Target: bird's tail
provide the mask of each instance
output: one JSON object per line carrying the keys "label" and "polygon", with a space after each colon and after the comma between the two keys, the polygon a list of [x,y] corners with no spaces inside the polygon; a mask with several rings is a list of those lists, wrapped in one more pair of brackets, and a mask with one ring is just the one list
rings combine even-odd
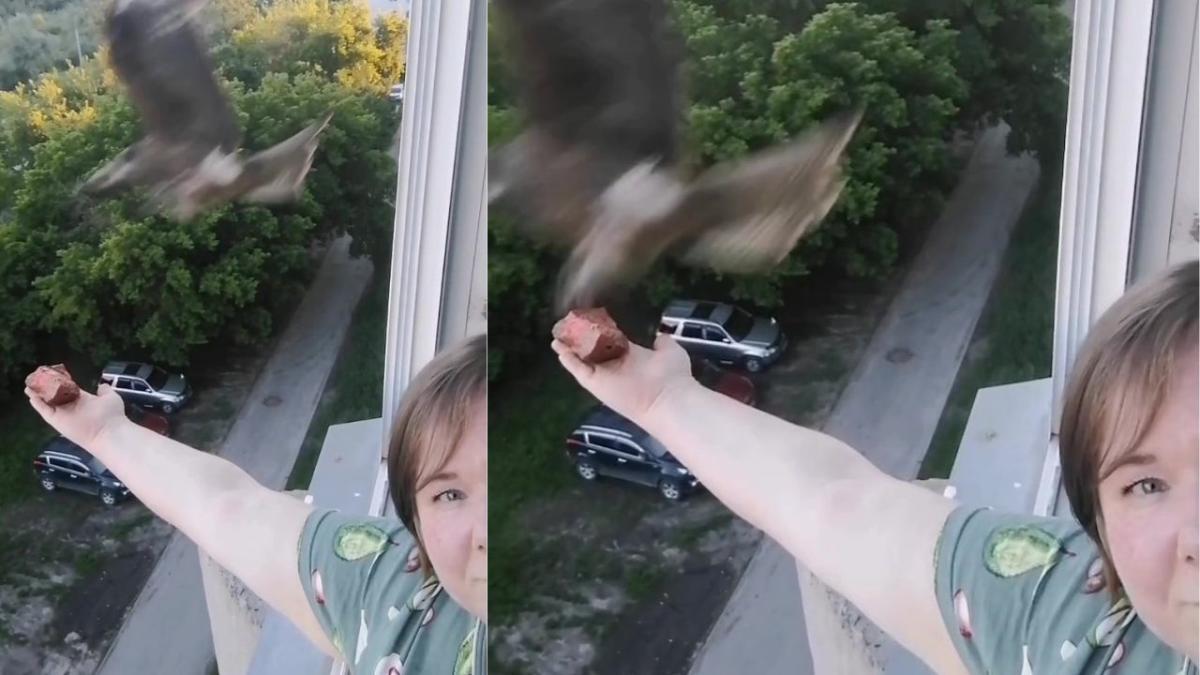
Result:
{"label": "bird's tail", "polygon": [[303,190],[304,180],[311,167],[321,132],[327,127],[333,115],[332,110],[323,117],[291,137],[250,157],[246,162],[244,172],[246,189],[241,196],[242,200],[263,203],[285,202],[298,199]]}

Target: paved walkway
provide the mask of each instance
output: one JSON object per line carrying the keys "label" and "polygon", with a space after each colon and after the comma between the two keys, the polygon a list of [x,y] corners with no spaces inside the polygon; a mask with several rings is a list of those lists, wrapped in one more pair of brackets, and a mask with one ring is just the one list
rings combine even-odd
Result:
{"label": "paved walkway", "polygon": [[[347,331],[355,307],[370,280],[371,263],[348,258],[348,237],[334,241],[318,273],[251,390],[219,453],[247,470],[256,479],[274,489],[285,485]],[[98,670],[97,675],[206,675],[214,654],[195,544],[181,534],[174,533]]]}
{"label": "paved walkway", "polygon": [[[857,448],[882,469],[901,478],[915,478],[1001,263],[1010,234],[1036,184],[1039,169],[1032,159],[1007,157],[1003,152],[1007,128],[993,128],[980,137],[973,155],[943,213],[935,225],[825,425],[825,431]],[[878,668],[879,655],[867,646],[882,639],[873,628],[836,598],[826,599],[823,587],[805,588],[804,602],[823,609],[809,614],[814,624],[807,633],[794,561],[771,540],[765,539],[694,662],[691,675],[727,675],[734,672],[761,675],[861,675]],[[817,649],[810,651],[808,632],[820,636]]]}

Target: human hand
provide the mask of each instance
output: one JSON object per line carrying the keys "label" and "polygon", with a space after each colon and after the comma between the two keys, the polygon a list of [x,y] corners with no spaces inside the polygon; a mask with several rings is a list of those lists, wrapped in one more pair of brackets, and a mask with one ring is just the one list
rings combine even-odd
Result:
{"label": "human hand", "polygon": [[587,390],[603,403],[620,414],[640,425],[657,402],[674,391],[695,383],[691,373],[690,360],[686,352],[671,337],[659,334],[651,350],[630,342],[628,352],[620,358],[593,365],[584,362],[561,341],[553,340],[552,346],[564,368]]}
{"label": "human hand", "polygon": [[25,391],[31,405],[47,423],[66,438],[89,451],[96,446],[107,431],[126,419],[123,400],[106,384],[101,384],[95,395],[81,389],[78,399],[68,404],[55,407],[46,403],[27,387]]}

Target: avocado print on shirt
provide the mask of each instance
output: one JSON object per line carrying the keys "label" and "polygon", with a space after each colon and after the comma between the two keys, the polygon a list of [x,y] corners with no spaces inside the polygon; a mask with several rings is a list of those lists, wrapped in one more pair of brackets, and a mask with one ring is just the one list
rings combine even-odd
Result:
{"label": "avocado print on shirt", "polygon": [[372,525],[362,524],[350,524],[340,527],[336,534],[334,550],[337,556],[343,560],[352,562],[380,552],[387,544],[392,543],[386,534],[380,529]]}
{"label": "avocado print on shirt", "polygon": [[478,622],[475,627],[470,631],[461,644],[459,649],[455,667],[452,675],[473,675],[474,671],[475,653],[475,645],[478,628]]}
{"label": "avocado print on shirt", "polygon": [[[314,511],[306,521],[299,545],[299,578],[310,606],[331,641],[338,656],[357,675],[482,675],[486,672],[486,626],[482,626],[444,592],[437,578],[421,565],[422,560],[415,539],[397,523],[387,519],[344,514],[331,510]],[[464,637],[476,627],[475,644],[464,644]]]}
{"label": "avocado print on shirt", "polygon": [[1075,555],[1065,549],[1057,538],[1041,529],[1033,526],[1022,526],[998,529],[992,533],[985,550],[984,558],[987,569],[996,576],[1003,578],[1015,577],[1035,569],[1044,569],[1053,565],[1065,555],[1070,556]]}

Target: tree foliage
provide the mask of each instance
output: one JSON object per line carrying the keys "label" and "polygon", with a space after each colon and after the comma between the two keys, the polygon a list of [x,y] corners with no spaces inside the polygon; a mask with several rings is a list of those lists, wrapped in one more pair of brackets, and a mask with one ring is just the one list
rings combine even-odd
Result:
{"label": "tree foliage", "polygon": [[[0,90],[9,89],[48,70],[68,64],[79,64],[78,51],[86,57],[95,51],[99,41],[102,11],[104,4],[101,0],[1,0],[0,5]],[[75,38],[77,28],[79,37],[78,45]]]}
{"label": "tree foliage", "polygon": [[[1001,118],[1014,127],[1009,148],[1057,157],[1053,131],[1062,125],[1065,111],[1065,71],[1069,50],[1068,23],[1049,0],[871,0],[861,3],[833,3],[822,0],[673,0],[675,20],[687,44],[686,82],[690,102],[685,114],[687,168],[696,172],[716,162],[730,160],[795,136],[835,112],[861,105],[867,112],[847,156],[848,182],[837,208],[781,265],[765,274],[724,278],[667,264],[656,269],[638,290],[656,303],[689,288],[723,288],[727,295],[753,305],[768,307],[780,305],[787,282],[823,266],[857,277],[884,274],[896,260],[900,236],[911,219],[930,212],[953,182],[955,168],[949,143],[957,134]],[[500,363],[519,359],[525,344],[538,344],[550,318],[545,309],[560,255],[543,250],[515,234],[510,223],[494,216],[490,222],[489,304],[504,316],[522,317],[489,330]],[[512,90],[502,47],[490,53],[492,122],[492,142],[515,131]]]}
{"label": "tree foliage", "polygon": [[350,88],[382,93],[391,85],[403,80],[407,39],[407,20],[397,13],[385,14],[374,24],[366,3],[333,0],[279,0],[258,20],[233,30],[230,40],[219,48],[219,58],[229,76],[255,88],[265,73],[286,73],[292,75],[315,72],[326,74]]}
{"label": "tree foliage", "polygon": [[[399,119],[384,94],[387,84],[403,77],[403,62],[387,63],[403,49],[408,24],[401,18],[388,15],[373,23],[362,8],[351,3],[282,3],[265,10],[244,0],[226,0],[218,5],[240,19],[215,25],[213,35],[259,35],[264,45],[242,42],[237,49],[218,46],[224,88],[231,98],[243,131],[243,147],[250,153],[281,141],[330,110],[335,114],[321,141],[303,198],[295,204],[268,207],[246,204],[227,205],[183,224],[145,213],[142,195],[134,193],[118,199],[94,200],[76,194],[82,180],[141,135],[139,120],[104,58],[87,59],[81,66],[47,73],[0,95],[0,381],[12,382],[41,359],[59,357],[49,345],[64,345],[98,363],[115,356],[147,358],[176,368],[188,364],[200,350],[260,344],[273,332],[279,311],[302,292],[312,273],[311,243],[345,231],[353,235],[352,253],[385,256],[389,249],[396,166],[387,149]],[[300,4],[317,27],[342,25],[336,68],[294,68],[271,49],[293,54],[314,53],[328,34],[323,28],[305,34],[293,24]],[[286,40],[273,35],[273,29],[290,31]]]}

